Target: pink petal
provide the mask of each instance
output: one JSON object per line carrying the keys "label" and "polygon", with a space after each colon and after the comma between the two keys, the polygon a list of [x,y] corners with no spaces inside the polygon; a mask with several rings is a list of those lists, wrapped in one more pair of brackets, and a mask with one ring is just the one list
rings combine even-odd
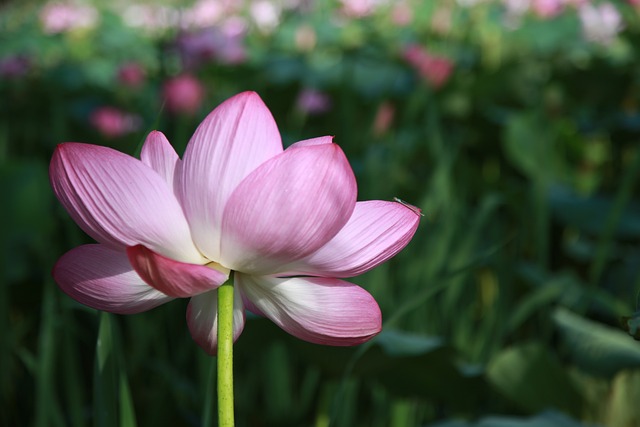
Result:
{"label": "pink petal", "polygon": [[381,312],[375,300],[367,291],[353,284],[336,279],[320,278],[281,278],[235,274],[235,282],[246,296],[263,314],[287,332],[303,340],[324,345],[347,346],[363,343],[379,333],[381,329]]}
{"label": "pink petal", "polygon": [[220,262],[227,267],[237,271],[255,274],[266,274],[274,272],[281,266],[301,258],[315,251],[329,241],[347,222],[355,206],[357,188],[354,175],[342,150],[336,144],[321,144],[290,148],[266,162],[244,180],[230,197],[224,212]]}
{"label": "pink petal", "polygon": [[323,137],[318,137],[305,140],[296,142],[297,143],[292,144],[289,148],[309,146],[315,145],[330,144],[333,142],[333,136],[321,136]]}
{"label": "pink petal", "polygon": [[[199,346],[205,350],[209,355],[215,355],[217,351],[217,291],[215,290],[191,298],[187,310],[187,319],[188,327],[193,338]],[[234,287],[233,333],[234,342],[238,339],[244,327],[245,321],[245,313],[241,295],[237,287]]]}
{"label": "pink petal", "polygon": [[139,277],[131,267],[126,254],[122,251],[118,251],[101,244],[89,244],[74,248],[62,256],[55,265],[52,272],[55,281],[66,294],[81,303],[93,308],[119,314],[131,314],[146,311],[171,300],[169,296],[165,295],[149,286]]}
{"label": "pink petal", "polygon": [[178,262],[156,253],[141,245],[127,248],[127,254],[130,262],[134,269],[145,282],[154,288],[167,295],[178,298],[189,297],[214,289],[226,282],[228,278],[228,273],[217,270],[210,266]]}
{"label": "pink petal", "polygon": [[381,201],[357,202],[354,212],[345,227],[328,243],[312,254],[288,267],[283,268],[287,275],[315,275],[329,277],[352,277],[366,272],[394,256],[408,244],[416,231],[419,223],[420,214],[400,203]]}
{"label": "pink petal", "polygon": [[198,263],[203,259],[191,240],[189,227],[180,205],[163,178],[139,160],[106,147],[75,143],[66,143],[58,146],[53,156],[50,167],[50,179],[55,194],[79,226],[88,234],[99,242],[124,251],[125,247],[141,244],[156,252],[179,261]]}
{"label": "pink petal", "polygon": [[147,137],[141,151],[141,161],[154,170],[161,176],[162,176],[170,189],[174,189],[174,176],[176,168],[180,160],[177,154],[163,133],[158,131],[152,131]]}
{"label": "pink petal", "polygon": [[219,260],[220,244],[220,232],[224,208],[231,193],[242,180],[257,167],[268,159],[282,152],[282,144],[280,135],[273,117],[258,95],[253,92],[244,92],[224,102],[209,114],[197,129],[187,147],[183,161],[179,189],[183,206],[191,227],[196,245],[210,259]]}

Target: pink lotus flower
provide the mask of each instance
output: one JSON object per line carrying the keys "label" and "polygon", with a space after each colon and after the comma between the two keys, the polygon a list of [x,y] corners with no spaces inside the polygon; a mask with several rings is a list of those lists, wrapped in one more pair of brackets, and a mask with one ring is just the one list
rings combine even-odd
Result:
{"label": "pink lotus flower", "polygon": [[162,133],[151,131],[143,147],[140,160],[106,147],[77,143],[59,144],[50,163],[50,178],[55,194],[79,226],[99,243],[76,247],[61,257],[53,269],[54,278],[63,291],[76,300],[96,309],[125,314],[145,311],[176,298],[190,298],[186,320],[193,339],[210,354],[217,352],[217,288],[233,274],[235,286],[234,339],[239,336],[245,324],[245,309],[267,317],[290,334],[310,342],[332,345],[353,345],[369,340],[381,330],[381,313],[373,297],[362,288],[342,280],[366,272],[398,253],[409,241],[418,227],[419,214],[402,203],[379,201],[356,202],[356,180],[343,152],[328,136],[302,141],[284,150],[275,121],[257,94],[247,91],[228,100],[215,109],[196,130],[181,160]]}

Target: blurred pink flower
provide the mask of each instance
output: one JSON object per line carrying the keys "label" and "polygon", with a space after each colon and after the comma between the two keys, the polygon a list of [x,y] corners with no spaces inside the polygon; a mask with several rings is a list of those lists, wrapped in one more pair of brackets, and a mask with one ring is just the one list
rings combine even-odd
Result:
{"label": "blurred pink flower", "polygon": [[146,73],[143,67],[140,64],[133,62],[122,64],[118,70],[118,81],[127,87],[136,88],[142,85],[146,77]]}
{"label": "blurred pink flower", "polygon": [[78,5],[71,3],[47,3],[40,12],[40,19],[45,33],[52,34],[60,33],[83,28],[90,28],[96,25],[98,18],[98,13],[93,6],[85,5]]}
{"label": "blurred pink flower", "polygon": [[385,134],[391,126],[395,115],[395,108],[392,103],[386,101],[381,103],[377,110],[373,125],[373,134],[379,136]]}
{"label": "blurred pink flower", "polygon": [[622,17],[616,8],[612,3],[606,2],[597,5],[587,4],[580,6],[578,10],[584,36],[586,40],[601,44],[606,46],[612,42],[623,27]]}
{"label": "blurred pink flower", "polygon": [[100,132],[104,136],[108,138],[116,138],[135,131],[139,129],[141,124],[141,119],[136,115],[126,113],[114,107],[104,106],[93,111],[89,119],[94,128]]}
{"label": "blurred pink flower", "polygon": [[403,56],[406,61],[414,67],[421,77],[430,83],[436,89],[442,87],[448,80],[454,69],[454,63],[447,57],[431,54],[425,48],[414,44],[406,46],[403,52]]}
{"label": "blurred pink flower", "polygon": [[189,74],[184,74],[179,76],[171,78],[164,83],[163,90],[163,96],[167,110],[173,113],[180,114],[194,115],[200,108],[204,99],[205,93],[204,85],[195,77]]}
{"label": "blurred pink flower", "polygon": [[339,0],[342,4],[342,12],[347,16],[351,18],[362,18],[371,15],[375,10],[376,5],[375,0]]}
{"label": "blurred pink flower", "polygon": [[552,18],[558,15],[563,11],[566,0],[533,0],[531,5],[532,9],[536,15],[542,18],[547,19]]}
{"label": "blurred pink flower", "polygon": [[225,13],[226,12],[224,5],[218,0],[198,0],[189,8],[183,12],[183,22],[188,26],[192,26],[198,28],[203,28],[210,27],[218,23]]}
{"label": "blurred pink flower", "polygon": [[283,150],[280,134],[271,114],[256,93],[241,93],[217,107],[196,130],[181,160],[162,133],[151,132],[144,143],[140,160],[106,147],[69,142],[57,146],[50,165],[50,179],[55,195],[79,226],[99,243],[76,247],[62,256],[53,268],[53,277],[62,290],[76,300],[95,309],[124,314],[143,312],[176,298],[190,298],[186,320],[193,339],[210,354],[217,353],[217,288],[234,273],[234,339],[238,338],[245,326],[245,309],[268,318],[290,334],[313,343],[343,346],[366,342],[381,331],[381,312],[375,300],[365,289],[340,279],[360,275],[394,256],[409,242],[419,225],[420,211],[402,203],[373,200],[356,202],[357,189],[354,174],[342,150],[328,136],[301,141]]}
{"label": "blurred pink flower", "polygon": [[294,38],[296,47],[301,51],[307,52],[311,51],[315,48],[317,41],[317,35],[315,29],[311,26],[307,24],[301,24],[296,30]]}
{"label": "blurred pink flower", "polygon": [[391,12],[391,20],[394,25],[401,27],[405,27],[412,23],[413,17],[413,11],[412,7],[408,4],[403,1],[397,3],[393,5]]}
{"label": "blurred pink flower", "polygon": [[325,113],[331,109],[331,99],[326,93],[310,88],[304,88],[298,95],[296,103],[297,108],[304,113],[312,115]]}
{"label": "blurred pink flower", "polygon": [[590,0],[564,0],[564,4],[567,6],[574,7],[578,7],[583,5],[589,3]]}
{"label": "blurred pink flower", "polygon": [[432,16],[430,24],[433,31],[438,34],[443,35],[447,35],[451,31],[453,22],[452,17],[453,10],[450,7],[445,5],[437,8],[434,12]]}

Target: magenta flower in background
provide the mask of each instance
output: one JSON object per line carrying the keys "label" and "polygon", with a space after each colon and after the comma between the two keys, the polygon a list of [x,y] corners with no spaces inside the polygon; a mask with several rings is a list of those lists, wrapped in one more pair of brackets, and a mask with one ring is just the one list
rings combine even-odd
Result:
{"label": "magenta flower in background", "polygon": [[118,70],[117,77],[119,82],[128,87],[133,88],[138,88],[143,84],[146,77],[146,73],[144,68],[140,64],[133,62],[129,62],[131,63],[126,63],[120,66]]}
{"label": "magenta flower in background", "polygon": [[100,107],[93,111],[89,119],[94,128],[104,136],[108,138],[116,138],[135,131],[139,129],[141,124],[141,119],[136,115],[130,114],[113,107],[106,106]]}
{"label": "magenta flower in background", "polygon": [[283,150],[280,135],[272,115],[257,94],[247,91],[228,100],[215,109],[196,130],[181,160],[162,133],[154,131],[147,137],[139,160],[106,147],[77,143],[59,144],[50,163],[50,179],[55,194],[79,226],[99,243],[76,247],[61,257],[53,269],[54,278],[63,291],[76,300],[96,309],[125,314],[145,311],[176,298],[190,298],[186,320],[193,339],[211,355],[217,351],[217,288],[234,273],[234,340],[239,336],[245,324],[245,309],[268,318],[290,334],[310,342],[332,345],[354,345],[369,340],[381,330],[381,313],[374,298],[362,288],[340,279],[360,275],[394,256],[411,240],[420,220],[417,211],[401,203],[381,201],[356,202],[356,180],[343,151],[328,136],[302,141]]}
{"label": "magenta flower in background", "polygon": [[204,85],[195,77],[189,74],[185,74],[172,78],[166,81],[163,86],[163,97],[167,110],[173,113],[178,114],[194,115],[200,108],[204,99],[205,93]]}

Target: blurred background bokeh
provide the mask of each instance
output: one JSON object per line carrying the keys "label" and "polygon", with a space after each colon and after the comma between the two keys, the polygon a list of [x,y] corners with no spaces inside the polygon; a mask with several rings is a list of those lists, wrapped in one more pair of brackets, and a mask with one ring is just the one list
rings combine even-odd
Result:
{"label": "blurred background bokeh", "polygon": [[243,90],[257,90],[273,113],[286,145],[304,138],[330,134],[346,153],[359,181],[359,200],[400,198],[422,208],[425,216],[413,241],[396,259],[354,280],[377,298],[384,316],[384,332],[372,342],[356,348],[329,348],[297,341],[266,320],[251,318],[236,346],[237,422],[239,426],[394,427],[597,426],[625,427],[640,426],[640,343],[636,342],[640,277],[640,0],[360,0],[36,1],[19,0],[0,3],[0,231],[0,426],[200,426],[215,422],[213,361],[190,339],[185,320],[186,300],[175,301],[143,314],[124,316],[102,314],[76,303],[60,291],[49,276],[52,265],[66,250],[88,241],[52,195],[46,170],[54,147],[62,141],[80,141],[109,146],[135,156],[149,130],[162,130],[181,154],[198,122],[221,101]]}

